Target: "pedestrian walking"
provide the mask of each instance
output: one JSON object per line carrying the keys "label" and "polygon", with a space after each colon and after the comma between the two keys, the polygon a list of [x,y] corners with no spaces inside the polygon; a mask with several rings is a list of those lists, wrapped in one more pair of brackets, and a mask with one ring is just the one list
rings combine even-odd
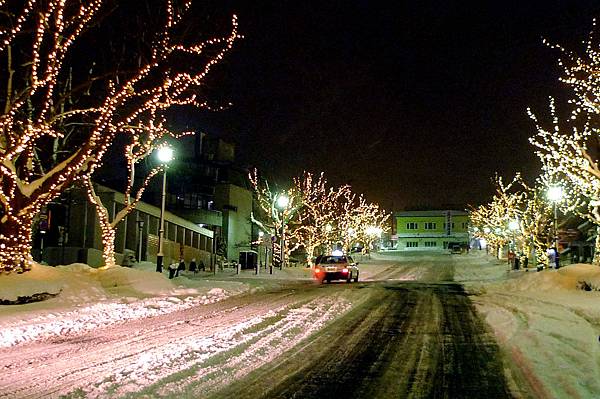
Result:
{"label": "pedestrian walking", "polygon": [[194,272],[192,273],[196,274],[198,270],[197,269],[196,259],[194,258],[192,258],[192,259],[189,266],[189,271]]}
{"label": "pedestrian walking", "polygon": [[179,276],[180,272],[184,271],[186,270],[186,266],[184,261],[183,258],[181,258],[177,267],[176,277],[177,276]]}
{"label": "pedestrian walking", "polygon": [[169,274],[169,279],[172,279],[177,276],[176,275],[178,266],[176,263],[172,263],[168,266]]}

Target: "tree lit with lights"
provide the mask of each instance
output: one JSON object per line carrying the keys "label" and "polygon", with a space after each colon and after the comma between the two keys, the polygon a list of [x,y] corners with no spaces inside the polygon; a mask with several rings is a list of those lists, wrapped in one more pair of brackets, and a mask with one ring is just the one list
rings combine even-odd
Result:
{"label": "tree lit with lights", "polygon": [[512,241],[516,249],[520,249],[524,254],[535,254],[536,259],[542,263],[546,261],[546,250],[549,244],[550,234],[552,226],[552,207],[545,198],[543,184],[532,188],[525,183],[518,173],[507,185],[500,176],[496,176],[496,191],[491,201],[488,203],[472,209],[470,213],[470,225],[476,229],[472,232],[475,237],[484,238],[496,254],[503,247],[507,245]]}
{"label": "tree lit with lights", "polygon": [[[0,271],[22,271],[30,269],[31,255],[32,223],[42,208],[77,181],[82,181],[90,188],[89,180],[118,135],[128,138],[129,145],[125,150],[130,178],[135,164],[146,151],[145,145],[166,134],[166,111],[182,105],[209,109],[209,104],[199,96],[205,77],[232,47],[238,37],[236,17],[228,36],[202,41],[176,40],[182,33],[182,23],[191,6],[190,0],[177,6],[172,0],[165,0],[164,20],[151,43],[147,43],[148,53],[137,57],[137,66],[126,72],[96,74],[93,60],[89,64],[89,73],[74,72],[74,48],[85,39],[85,32],[100,21],[104,0],[90,0],[81,2],[52,0],[43,2],[31,0],[12,10],[5,1],[0,1],[0,56],[3,65],[0,104],[2,111],[0,118],[0,200],[2,216],[0,220]],[[106,246],[110,242],[105,216],[99,211]],[[134,204],[140,194],[139,189],[128,204]],[[132,197],[131,182],[128,182],[127,199]],[[90,191],[90,199],[98,197]]]}
{"label": "tree lit with lights", "polygon": [[299,177],[295,178],[292,187],[284,192],[290,201],[283,211],[276,208],[277,192],[272,190],[266,180],[260,178],[255,170],[248,175],[253,188],[259,215],[252,214],[252,221],[263,230],[276,237],[280,237],[280,230],[287,238],[285,252],[287,257],[294,251],[301,248],[305,250],[309,266],[319,247],[322,251],[329,250],[339,243],[345,251],[349,252],[353,243],[363,243],[365,248],[369,248],[388,228],[387,223],[390,215],[383,210],[376,204],[367,202],[364,197],[352,193],[350,186],[346,185],[337,188],[329,187],[322,172],[317,179],[311,172],[305,172]]}
{"label": "tree lit with lights", "polygon": [[[555,100],[551,98],[549,107],[551,122],[545,124],[531,110],[527,111],[537,127],[537,134],[529,139],[536,148],[536,153],[542,162],[543,168],[543,179],[549,186],[559,184],[565,188],[562,192],[562,201],[556,204],[565,212],[572,212],[588,220],[597,226],[600,226],[600,169],[597,156],[597,144],[600,137],[598,124],[600,112],[600,52],[591,32],[587,40],[583,42],[585,50],[581,56],[560,46],[550,45],[561,53],[558,63],[563,73],[559,80],[571,90],[571,97],[567,100],[571,116],[565,120],[560,119]],[[594,263],[600,264],[600,234],[597,234]]]}
{"label": "tree lit with lights", "polygon": [[298,213],[298,221],[300,225],[294,232],[295,237],[305,250],[308,264],[312,265],[313,258],[317,249],[326,245],[335,239],[335,233],[332,225],[340,211],[341,198],[350,191],[349,186],[343,186],[336,189],[327,186],[327,182],[322,172],[317,179],[309,172],[304,172],[302,176],[294,179],[294,185],[301,194],[303,206]]}
{"label": "tree lit with lights", "polygon": [[[258,172],[255,168],[248,176],[254,191],[255,202],[258,213],[251,212],[251,221],[258,226],[264,232],[277,239],[273,243],[274,247],[273,254],[277,262],[284,262],[289,256],[292,251],[299,248],[300,244],[295,238],[294,231],[298,226],[297,217],[297,212],[303,205],[301,194],[294,185],[286,190],[273,191],[267,180],[260,178]],[[284,259],[281,259],[281,243],[283,243],[283,253]],[[283,198],[286,198],[285,203],[281,202]]]}
{"label": "tree lit with lights", "polygon": [[389,230],[387,223],[391,214],[380,208],[378,204],[370,203],[361,195],[358,196],[348,191],[341,198],[341,211],[338,215],[336,224],[340,235],[340,239],[343,248],[346,252],[350,251],[354,243],[362,243],[365,250],[368,250],[370,246],[377,238],[374,233],[376,230],[378,235]]}

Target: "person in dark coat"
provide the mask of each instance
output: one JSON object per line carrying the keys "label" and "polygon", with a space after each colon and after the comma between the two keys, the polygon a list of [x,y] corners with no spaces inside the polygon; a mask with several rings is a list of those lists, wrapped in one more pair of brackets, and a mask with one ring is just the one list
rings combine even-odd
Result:
{"label": "person in dark coat", "polygon": [[197,269],[196,260],[197,259],[193,258],[190,263],[189,267],[189,271],[194,272],[192,273],[197,273]]}
{"label": "person in dark coat", "polygon": [[186,266],[184,260],[182,259],[181,258],[178,266],[177,269],[176,277],[179,276],[180,272],[181,272],[186,270]]}
{"label": "person in dark coat", "polygon": [[176,277],[177,269],[177,264],[175,263],[171,263],[168,267],[169,275],[169,279]]}

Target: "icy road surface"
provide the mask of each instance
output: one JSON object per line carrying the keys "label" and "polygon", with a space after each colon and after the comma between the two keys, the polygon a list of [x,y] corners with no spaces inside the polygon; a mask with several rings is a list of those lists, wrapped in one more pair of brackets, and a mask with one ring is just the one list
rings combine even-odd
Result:
{"label": "icy road surface", "polygon": [[[484,266],[477,257],[419,256],[398,257],[362,265],[360,282],[317,285],[306,281],[291,281],[270,289],[228,298],[214,303],[186,303],[172,312],[116,323],[92,323],[92,327],[76,325],[65,334],[30,334],[27,339],[0,348],[0,398],[338,398],[439,397],[497,398],[514,397],[564,397],[561,393],[570,392],[569,397],[592,397],[599,391],[593,377],[598,353],[583,341],[580,349],[561,325],[578,315],[561,306],[560,320],[556,320],[556,305],[535,301],[535,315],[542,309],[558,322],[549,348],[532,319],[526,324],[507,323],[507,311],[522,319],[534,302],[499,285],[498,292],[469,296],[460,282],[469,280],[472,288],[487,280],[516,281],[502,266]],[[567,350],[578,352],[569,379],[558,380],[549,371],[565,363],[565,358],[554,356]],[[597,326],[581,322],[577,328],[579,335],[596,339],[593,329]],[[544,355],[545,364],[540,366],[534,360]],[[553,324],[544,321],[544,329],[554,329]],[[533,342],[535,351],[530,354],[527,349]],[[585,365],[578,374],[576,364]],[[568,291],[579,298],[585,294]]]}

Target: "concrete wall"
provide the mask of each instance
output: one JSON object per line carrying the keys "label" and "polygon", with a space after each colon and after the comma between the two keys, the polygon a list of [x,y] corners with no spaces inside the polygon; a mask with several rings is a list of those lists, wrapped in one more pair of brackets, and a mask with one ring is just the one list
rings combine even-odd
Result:
{"label": "concrete wall", "polygon": [[227,243],[227,258],[230,260],[238,260],[240,250],[249,250],[252,234],[252,225],[250,221],[250,217],[252,209],[252,192],[244,188],[231,184],[220,184],[216,186],[215,195],[215,207],[223,213],[223,222],[222,231]]}

